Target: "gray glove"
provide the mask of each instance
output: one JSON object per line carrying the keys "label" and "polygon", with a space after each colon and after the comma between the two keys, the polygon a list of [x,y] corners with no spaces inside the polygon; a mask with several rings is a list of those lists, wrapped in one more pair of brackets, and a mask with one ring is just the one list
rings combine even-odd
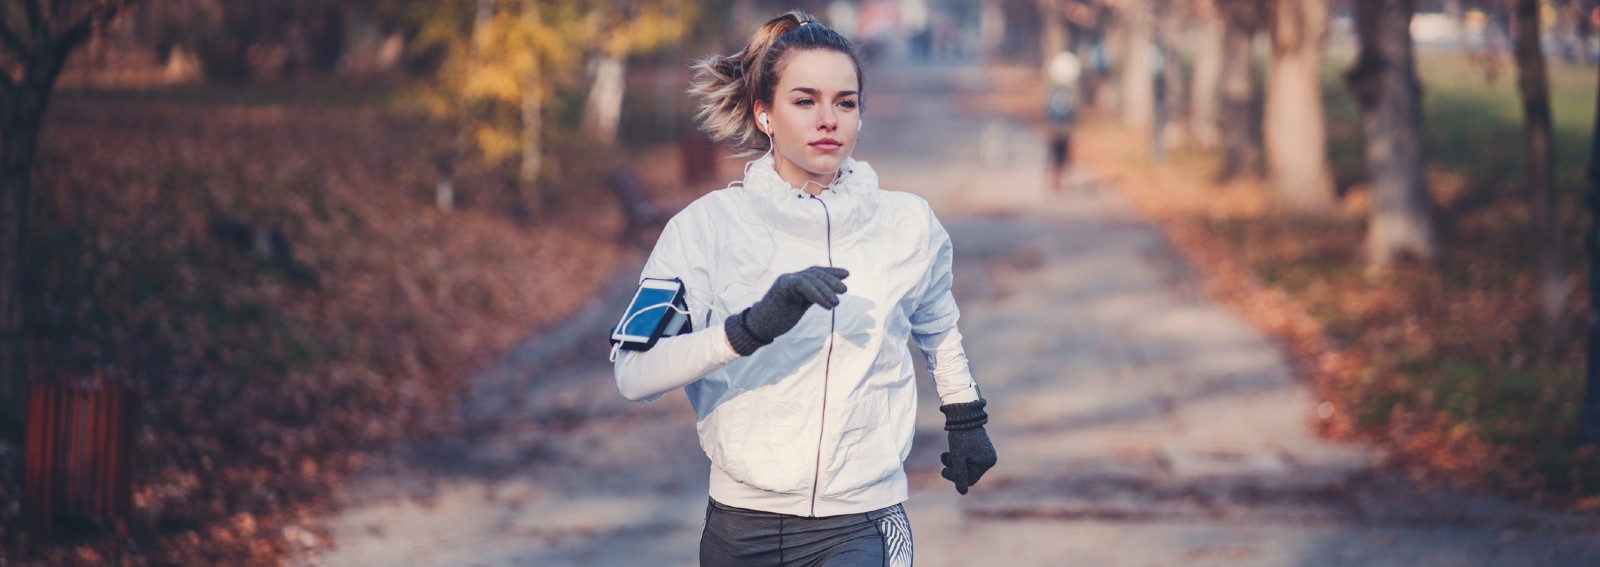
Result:
{"label": "gray glove", "polygon": [[780,275],[761,299],[745,310],[727,319],[724,326],[730,343],[736,352],[742,356],[748,356],[762,346],[769,344],[777,337],[793,329],[811,305],[815,304],[830,310],[839,304],[838,295],[848,290],[842,280],[850,275],[846,269],[814,266],[801,271]]}
{"label": "gray glove", "polygon": [[958,492],[963,495],[967,493],[970,486],[974,485],[984,473],[997,463],[997,453],[983,427],[987,422],[986,401],[981,399],[971,402],[940,405],[940,411],[946,415],[945,429],[948,433],[949,451],[941,454],[941,461],[945,466],[940,475],[954,483]]}

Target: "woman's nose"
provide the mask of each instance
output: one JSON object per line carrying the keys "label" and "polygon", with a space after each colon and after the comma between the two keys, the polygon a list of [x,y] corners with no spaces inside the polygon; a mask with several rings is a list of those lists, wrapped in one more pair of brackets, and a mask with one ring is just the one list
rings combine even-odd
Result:
{"label": "woman's nose", "polygon": [[825,109],[821,114],[819,128],[825,131],[832,131],[837,129],[838,125],[838,117],[835,111],[831,109]]}

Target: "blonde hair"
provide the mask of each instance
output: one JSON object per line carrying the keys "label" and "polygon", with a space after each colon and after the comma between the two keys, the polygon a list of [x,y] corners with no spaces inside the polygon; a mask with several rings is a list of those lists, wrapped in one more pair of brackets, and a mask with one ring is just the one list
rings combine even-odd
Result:
{"label": "blonde hair", "polygon": [[700,126],[713,140],[729,144],[744,155],[766,150],[770,141],[757,129],[752,112],[756,102],[771,107],[779,74],[789,53],[806,50],[829,50],[847,54],[855,65],[858,81],[858,92],[864,92],[862,57],[855,45],[834,30],[804,12],[795,10],[772,19],[759,28],[740,51],[727,56],[713,55],[696,61],[692,66],[695,75],[688,94],[700,99],[696,116]]}

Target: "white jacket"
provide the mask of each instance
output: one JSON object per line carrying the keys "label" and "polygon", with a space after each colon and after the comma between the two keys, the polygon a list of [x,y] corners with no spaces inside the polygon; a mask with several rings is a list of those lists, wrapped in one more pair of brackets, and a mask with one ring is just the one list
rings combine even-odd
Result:
{"label": "white jacket", "polygon": [[[651,400],[682,386],[697,413],[700,443],[711,461],[710,497],[730,506],[808,517],[866,512],[902,502],[909,496],[903,464],[913,442],[916,393],[908,335],[923,349],[944,404],[978,399],[955,326],[960,313],[951,294],[951,241],[925,201],[913,194],[879,190],[877,176],[865,162],[847,160],[840,178],[815,198],[790,186],[778,176],[769,156],[751,163],[742,185],[714,191],[689,205],[666,225],[641,277],[682,279],[695,332],[661,340],[649,352],[622,351],[615,364],[619,388],[628,400]],[[778,276],[813,266],[835,266],[849,270],[840,304],[831,311],[813,305],[794,329],[742,359],[729,346],[722,322],[760,299]]]}

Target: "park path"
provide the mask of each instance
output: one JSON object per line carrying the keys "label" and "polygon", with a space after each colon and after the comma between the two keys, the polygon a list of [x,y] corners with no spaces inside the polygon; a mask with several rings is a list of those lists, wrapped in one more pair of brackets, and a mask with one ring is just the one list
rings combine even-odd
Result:
{"label": "park path", "polygon": [[[1000,463],[965,497],[936,474],[944,436],[931,383],[922,380],[916,444],[908,464],[913,493],[906,506],[913,523],[917,565],[1214,565],[1335,566],[1600,565],[1600,519],[1557,514],[1458,490],[1420,486],[1373,467],[1379,456],[1366,447],[1321,441],[1309,429],[1317,401],[1291,373],[1280,345],[1200,294],[1198,278],[1175,256],[1156,227],[1137,218],[1114,193],[1080,172],[1079,190],[1058,196],[1044,190],[1044,144],[1027,125],[982,109],[986,71],[976,64],[882,64],[872,71],[867,125],[858,156],[874,164],[886,186],[917,192],[934,204],[956,243],[957,291],[971,364],[988,400]],[[602,337],[637,275],[630,270],[567,323],[519,346],[474,379],[463,433],[456,438],[402,447],[354,479],[341,496],[343,511],[324,521],[335,546],[300,562],[324,566],[694,565],[705,505],[707,462],[695,439],[692,410],[680,392],[652,404],[628,404],[616,392]]]}

